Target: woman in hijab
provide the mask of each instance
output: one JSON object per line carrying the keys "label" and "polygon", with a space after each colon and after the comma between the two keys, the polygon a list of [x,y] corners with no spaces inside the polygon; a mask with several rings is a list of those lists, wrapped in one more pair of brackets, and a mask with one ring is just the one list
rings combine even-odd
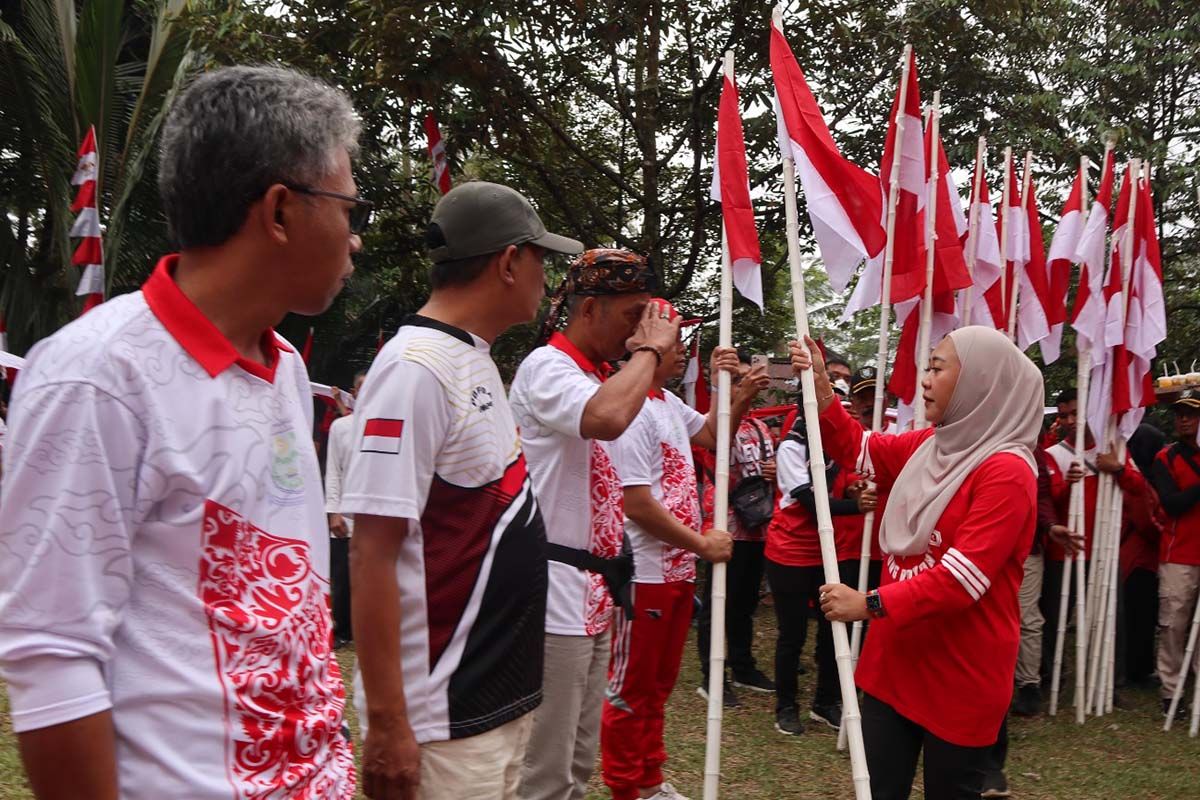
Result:
{"label": "woman in hijab", "polygon": [[872,477],[881,491],[891,491],[879,533],[885,560],[880,589],[864,594],[840,583],[821,586],[821,609],[831,621],[872,620],[855,676],[863,692],[862,721],[873,799],[896,800],[909,797],[920,753],[924,750],[924,787],[927,800],[976,800],[980,795],[989,747],[995,743],[1011,699],[1020,625],[1019,590],[1036,520],[1036,466],[1033,453],[1043,420],[1044,390],[1040,371],[1001,332],[974,325],[952,332],[934,348],[922,386],[928,429],[895,435],[868,433],[836,403],[816,344],[807,339],[808,352],[792,343],[792,364],[797,374],[813,366],[825,455],[847,468]]}

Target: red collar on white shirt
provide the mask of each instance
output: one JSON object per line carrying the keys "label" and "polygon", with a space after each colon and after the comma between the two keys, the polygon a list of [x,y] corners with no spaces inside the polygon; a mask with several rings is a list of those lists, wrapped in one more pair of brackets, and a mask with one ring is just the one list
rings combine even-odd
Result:
{"label": "red collar on white shirt", "polygon": [[172,273],[178,261],[178,253],[161,258],[154,271],[142,287],[143,296],[153,314],[180,345],[213,379],[234,364],[248,373],[273,384],[280,351],[292,352],[291,348],[269,328],[262,333],[262,347],[268,361],[265,365],[243,357],[222,333],[179,288],[173,278]]}
{"label": "red collar on white shirt", "polygon": [[612,370],[608,364],[603,362],[597,365],[593,362],[573,343],[562,332],[554,332],[550,338],[547,345],[560,350],[569,356],[583,372],[596,376],[602,382],[611,374]]}

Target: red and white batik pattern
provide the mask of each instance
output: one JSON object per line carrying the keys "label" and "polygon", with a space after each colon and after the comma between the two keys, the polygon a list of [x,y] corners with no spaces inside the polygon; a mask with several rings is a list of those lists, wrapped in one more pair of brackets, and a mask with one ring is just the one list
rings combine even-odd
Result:
{"label": "red and white batik pattern", "polygon": [[[266,797],[283,785],[292,787],[291,798],[302,800],[330,797],[338,788],[338,777],[352,769],[353,753],[340,731],[345,695],[338,664],[331,652],[326,583],[312,571],[307,542],[279,537],[257,528],[232,510],[207,500],[204,515],[199,591],[208,618],[218,673],[225,690],[230,780],[238,798]],[[342,767],[332,772],[314,760],[319,757],[331,758]]]}
{"label": "red and white batik pattern", "polygon": [[[617,473],[604,446],[594,440],[590,440],[590,500],[592,525],[589,551],[594,555],[604,558],[614,558],[620,554],[623,540],[623,493]],[[592,636],[602,633],[610,626],[613,604],[612,597],[602,576],[592,572],[586,572],[589,583],[585,612],[585,628],[587,635]]]}

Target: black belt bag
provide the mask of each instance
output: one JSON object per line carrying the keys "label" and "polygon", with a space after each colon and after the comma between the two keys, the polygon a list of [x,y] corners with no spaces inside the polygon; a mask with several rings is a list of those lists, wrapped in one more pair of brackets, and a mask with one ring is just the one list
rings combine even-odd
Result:
{"label": "black belt bag", "polygon": [[613,558],[602,558],[582,549],[572,548],[553,543],[547,543],[547,556],[550,560],[599,574],[604,580],[609,592],[617,605],[621,607],[629,619],[633,618],[632,583],[634,572],[633,556],[629,541],[626,536],[621,554]]}

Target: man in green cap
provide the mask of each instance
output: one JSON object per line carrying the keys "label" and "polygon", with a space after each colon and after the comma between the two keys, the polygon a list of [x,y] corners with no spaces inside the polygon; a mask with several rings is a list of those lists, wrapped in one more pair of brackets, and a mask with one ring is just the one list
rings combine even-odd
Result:
{"label": "man in green cap", "polygon": [[530,203],[512,188],[476,181],[456,187],[438,202],[425,237],[433,258],[430,299],[383,348],[368,373],[356,411],[354,446],[343,489],[341,511],[356,514],[352,558],[353,623],[359,650],[355,698],[364,730],[361,785],[368,798],[514,797],[536,707],[542,702],[543,650],[547,576],[545,532],[503,383],[490,354],[490,345],[506,328],[533,320],[544,295],[546,254],[581,252],[580,242],[547,232]]}

